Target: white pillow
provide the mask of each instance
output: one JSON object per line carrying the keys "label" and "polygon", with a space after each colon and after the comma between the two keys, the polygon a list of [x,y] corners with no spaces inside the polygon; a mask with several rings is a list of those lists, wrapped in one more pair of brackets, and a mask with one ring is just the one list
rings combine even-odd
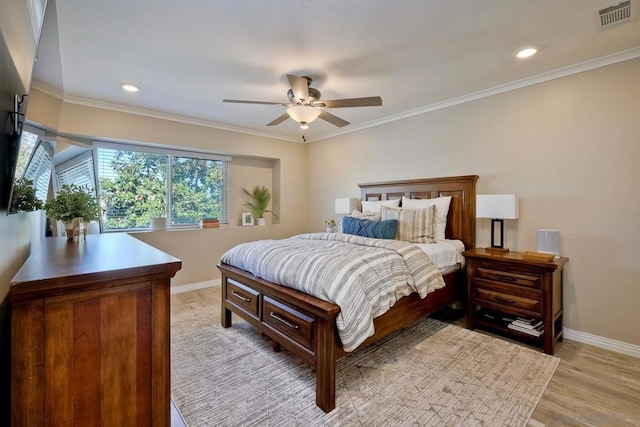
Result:
{"label": "white pillow", "polygon": [[368,219],[374,221],[380,221],[382,216],[378,213],[364,213],[357,210],[353,210],[350,216],[363,219]]}
{"label": "white pillow", "polygon": [[451,200],[451,196],[433,198],[429,199],[412,199],[402,196],[402,208],[409,209],[422,209],[427,208],[430,206],[436,206],[435,233],[435,240],[440,241],[445,240],[445,235],[448,212]]}
{"label": "white pillow", "polygon": [[361,201],[362,213],[369,213],[380,214],[382,206],[393,207],[400,207],[400,199],[393,199],[395,200],[372,201]]}
{"label": "white pillow", "polygon": [[415,243],[435,243],[434,234],[435,213],[436,209],[435,204],[425,209],[406,209],[382,206],[381,211],[382,220],[395,219],[398,221],[398,226],[396,238],[400,240]]}

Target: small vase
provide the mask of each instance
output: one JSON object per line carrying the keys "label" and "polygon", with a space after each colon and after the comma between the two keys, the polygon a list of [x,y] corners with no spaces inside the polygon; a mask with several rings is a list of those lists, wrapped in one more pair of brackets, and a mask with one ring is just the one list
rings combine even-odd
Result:
{"label": "small vase", "polygon": [[85,234],[84,233],[85,225],[83,217],[77,217],[72,219],[72,239],[73,243],[80,243],[84,241]]}
{"label": "small vase", "polygon": [[73,238],[73,223],[71,222],[63,222],[63,226],[68,240],[72,240]]}
{"label": "small vase", "polygon": [[327,226],[326,228],[326,232],[329,233],[333,233],[334,231],[334,227],[332,226]]}
{"label": "small vase", "polygon": [[257,221],[258,225],[259,226],[265,226],[266,224],[266,219],[262,217],[260,219],[259,217]]}

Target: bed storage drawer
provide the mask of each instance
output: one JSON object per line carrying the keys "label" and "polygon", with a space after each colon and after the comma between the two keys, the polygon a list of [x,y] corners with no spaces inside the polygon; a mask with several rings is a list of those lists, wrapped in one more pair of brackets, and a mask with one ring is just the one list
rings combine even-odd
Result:
{"label": "bed storage drawer", "polygon": [[267,325],[307,347],[313,350],[314,338],[314,318],[295,309],[266,296],[263,297],[263,323]]}
{"label": "bed storage drawer", "polygon": [[226,299],[242,310],[259,319],[259,293],[256,291],[232,279],[227,279],[226,286],[227,286]]}

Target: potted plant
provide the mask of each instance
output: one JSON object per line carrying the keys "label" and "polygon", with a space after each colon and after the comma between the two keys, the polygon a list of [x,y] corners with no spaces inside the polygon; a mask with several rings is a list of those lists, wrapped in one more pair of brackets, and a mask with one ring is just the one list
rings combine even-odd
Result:
{"label": "potted plant", "polygon": [[263,215],[267,212],[271,213],[277,218],[279,217],[272,211],[267,209],[268,205],[271,200],[271,194],[268,188],[264,186],[255,186],[251,192],[244,188],[241,190],[251,199],[243,205],[250,210],[254,217],[258,219],[258,225],[265,225],[266,221]]}
{"label": "potted plant", "polygon": [[33,185],[33,181],[23,177],[15,182],[13,189],[11,200],[11,207],[10,212],[24,212],[38,210],[43,208],[43,203],[36,196],[36,190]]}
{"label": "potted plant", "polygon": [[[99,205],[96,197],[89,192],[86,188],[77,186],[73,184],[65,184],[58,192],[55,198],[46,202],[44,206],[48,217],[63,222],[66,230],[68,239],[72,237],[72,231],[73,227],[72,223],[75,218],[81,218],[86,223],[98,220],[100,211]],[[86,234],[86,227],[83,232]]]}
{"label": "potted plant", "polygon": [[[160,197],[155,204],[153,211],[154,216],[151,217],[151,230],[154,231],[162,230],[166,230],[167,226],[166,210],[164,198]],[[155,201],[155,197],[150,197],[151,201]]]}

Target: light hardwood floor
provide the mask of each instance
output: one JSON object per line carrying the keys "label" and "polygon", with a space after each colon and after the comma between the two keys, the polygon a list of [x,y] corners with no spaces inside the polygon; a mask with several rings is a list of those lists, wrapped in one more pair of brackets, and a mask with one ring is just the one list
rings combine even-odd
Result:
{"label": "light hardwood floor", "polygon": [[[561,361],[544,394],[538,404],[529,423],[529,427],[548,426],[640,426],[640,359],[564,339],[563,343],[557,343],[555,354]],[[211,307],[211,310],[219,310],[218,295],[219,287],[215,287],[171,295],[171,313],[179,313],[194,307]],[[446,321],[464,327],[464,317]]]}

